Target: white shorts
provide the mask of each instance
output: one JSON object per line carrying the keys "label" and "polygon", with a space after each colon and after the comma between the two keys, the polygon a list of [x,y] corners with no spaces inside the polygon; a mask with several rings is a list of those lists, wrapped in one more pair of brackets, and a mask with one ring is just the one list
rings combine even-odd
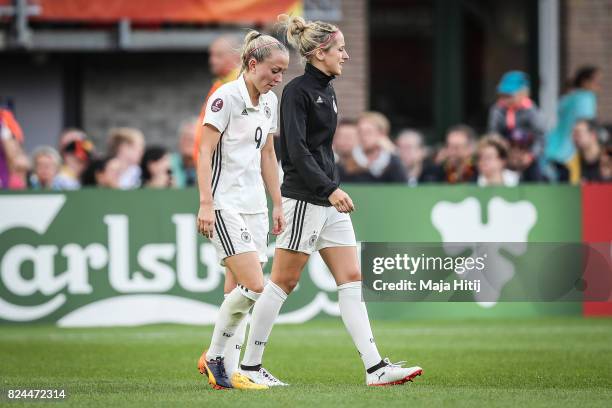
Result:
{"label": "white shorts", "polygon": [[257,252],[259,257],[260,262],[265,263],[268,259],[266,254],[267,250],[269,226],[268,213],[244,214],[229,210],[215,210],[215,227],[213,237],[211,241],[215,246],[220,265],[225,266],[225,258],[235,255],[247,252]]}
{"label": "white shorts", "polygon": [[356,239],[351,219],[348,214],[338,212],[334,206],[321,206],[290,198],[283,197],[282,202],[287,227],[278,237],[276,241],[276,247],[310,254],[321,249],[329,247],[356,246]]}

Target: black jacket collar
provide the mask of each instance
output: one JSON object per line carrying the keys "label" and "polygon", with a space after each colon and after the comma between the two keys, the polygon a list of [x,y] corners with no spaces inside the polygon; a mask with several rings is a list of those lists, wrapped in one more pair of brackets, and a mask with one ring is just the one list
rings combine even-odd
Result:
{"label": "black jacket collar", "polygon": [[323,72],[309,63],[307,63],[305,67],[305,73],[315,78],[319,83],[323,85],[327,85],[329,82],[335,78],[335,76],[329,76],[327,75]]}

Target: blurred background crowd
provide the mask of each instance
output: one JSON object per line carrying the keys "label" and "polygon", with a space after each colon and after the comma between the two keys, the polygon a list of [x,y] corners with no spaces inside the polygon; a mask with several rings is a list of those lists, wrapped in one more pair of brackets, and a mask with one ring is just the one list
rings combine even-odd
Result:
{"label": "blurred background crowd", "polygon": [[424,135],[416,129],[402,129],[395,135],[390,134],[391,124],[382,112],[363,112],[357,121],[340,121],[334,141],[334,148],[338,158],[337,163],[343,182],[402,183],[413,186],[426,183],[475,183],[481,186],[514,186],[520,183],[548,183],[612,182],[612,147],[609,131],[597,123],[597,94],[600,90],[601,75],[597,67],[586,66],[578,70],[567,91],[560,99],[557,126],[547,130],[538,107],[530,98],[530,88],[528,76],[520,71],[510,71],[504,74],[497,87],[498,98],[490,107],[486,133],[480,135],[468,125],[456,124],[446,131],[444,143],[439,146],[426,145]]}
{"label": "blurred background crowd", "polygon": [[[491,104],[486,134],[480,135],[468,125],[458,124],[448,128],[442,145],[428,145],[423,134],[416,129],[407,128],[391,135],[391,124],[383,112],[365,111],[356,120],[340,119],[333,144],[341,181],[349,183],[397,183],[413,186],[429,183],[474,183],[480,186],[515,186],[521,183],[549,183],[612,182],[612,144],[608,130],[597,123],[597,95],[601,90],[601,74],[597,67],[587,66],[578,70],[567,91],[560,99],[556,126],[546,130],[537,105],[530,99],[529,77],[522,71],[510,71],[503,75],[497,86],[498,99]],[[181,188],[196,185],[195,162],[198,129],[202,116],[185,119],[177,130],[178,144],[174,152],[160,145],[148,145],[143,131],[132,127],[110,128],[105,146],[95,146],[83,129],[67,128],[59,135],[57,146],[38,146],[29,156],[21,146],[26,136],[7,105],[1,109],[0,184],[4,190],[36,189],[71,190],[93,186],[116,189],[155,188]],[[221,37],[214,47],[222,49],[211,53],[210,66],[218,78],[212,90],[236,76],[235,65],[237,61],[231,41]]]}
{"label": "blurred background crowd", "polygon": [[11,125],[3,125],[3,137],[0,152],[0,175],[3,188],[13,190],[31,189],[74,190],[83,187],[99,187],[117,189],[185,187],[195,185],[195,169],[192,157],[196,119],[185,122],[180,131],[181,144],[175,152],[168,151],[165,147],[154,145],[146,145],[143,133],[137,128],[122,127],[109,130],[107,146],[96,147],[83,130],[74,128],[64,130],[59,137],[57,146],[38,146],[28,157],[20,147],[21,134],[17,122]]}

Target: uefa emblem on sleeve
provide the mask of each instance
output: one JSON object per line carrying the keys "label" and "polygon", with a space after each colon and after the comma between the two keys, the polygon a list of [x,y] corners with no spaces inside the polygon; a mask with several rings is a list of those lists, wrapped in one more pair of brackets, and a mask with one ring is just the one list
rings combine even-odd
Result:
{"label": "uefa emblem on sleeve", "polygon": [[223,107],[223,100],[220,98],[216,98],[211,105],[211,108],[212,112],[219,112]]}

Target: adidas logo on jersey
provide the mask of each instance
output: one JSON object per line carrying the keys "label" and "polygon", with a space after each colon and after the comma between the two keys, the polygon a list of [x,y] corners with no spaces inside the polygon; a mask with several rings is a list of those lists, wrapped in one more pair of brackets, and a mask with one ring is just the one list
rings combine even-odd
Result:
{"label": "adidas logo on jersey", "polygon": [[316,101],[316,103],[323,103],[323,100],[320,95]]}
{"label": "adidas logo on jersey", "polygon": [[248,116],[248,111],[247,113],[246,107],[242,112],[242,114],[240,115]]}

